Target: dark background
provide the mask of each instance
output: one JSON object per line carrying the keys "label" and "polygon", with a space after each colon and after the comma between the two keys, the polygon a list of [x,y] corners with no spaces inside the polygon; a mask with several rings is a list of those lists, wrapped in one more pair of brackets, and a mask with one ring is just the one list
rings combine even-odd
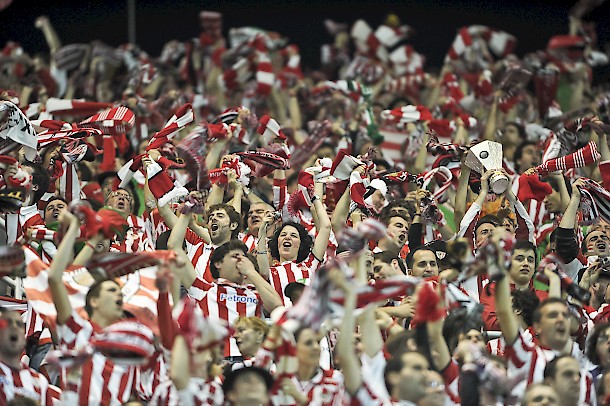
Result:
{"label": "dark background", "polygon": [[[300,47],[304,66],[316,67],[319,63],[319,46],[333,40],[323,27],[323,20],[327,18],[351,24],[357,19],[364,18],[374,30],[389,12],[397,13],[403,23],[411,26],[417,31],[410,43],[427,57],[426,67],[439,67],[459,27],[474,24],[481,24],[505,30],[518,38],[516,53],[521,56],[525,53],[544,48],[552,35],[567,33],[568,25],[567,14],[574,1],[499,0],[355,1],[323,1],[317,0],[285,1],[238,1],[138,0],[136,4],[136,43],[153,57],[158,56],[164,43],[173,39],[184,41],[199,35],[198,12],[202,10],[221,11],[223,15],[225,35],[228,28],[251,25],[283,34]],[[48,52],[43,36],[34,26],[35,17],[45,14],[49,17],[64,44],[98,39],[115,46],[127,43],[127,1],[104,0],[56,1],[33,2],[22,0],[14,0],[12,5],[0,12],[0,38],[3,43],[9,40],[20,42],[27,53]],[[610,42],[610,2],[606,2],[584,19],[597,21],[600,45]]]}

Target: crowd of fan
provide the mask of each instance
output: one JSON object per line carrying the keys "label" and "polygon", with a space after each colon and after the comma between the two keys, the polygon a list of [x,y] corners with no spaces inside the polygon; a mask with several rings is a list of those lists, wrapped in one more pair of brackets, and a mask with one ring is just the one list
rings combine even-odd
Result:
{"label": "crowd of fan", "polygon": [[232,27],[224,38],[221,13],[200,12],[201,35],[186,42],[170,41],[156,59],[132,44],[114,48],[101,42],[62,44],[46,16],[35,21],[49,47],[49,54],[30,56],[16,43],[8,42],[2,51],[0,85],[0,205],[5,243],[0,250],[3,295],[0,304],[0,404],[333,405],[348,403],[367,405],[610,405],[610,192],[603,187],[610,183],[610,87],[592,80],[592,71],[608,65],[608,56],[599,50],[594,26],[585,20],[601,1],[579,0],[566,17],[567,34],[550,37],[547,49],[518,57],[513,51],[518,40],[509,33],[482,25],[460,28],[439,73],[432,73],[409,41],[413,31],[392,14],[377,28],[360,19],[351,26],[327,20],[324,24],[336,41],[321,48],[321,69],[302,68],[298,47],[282,35],[252,27]]}

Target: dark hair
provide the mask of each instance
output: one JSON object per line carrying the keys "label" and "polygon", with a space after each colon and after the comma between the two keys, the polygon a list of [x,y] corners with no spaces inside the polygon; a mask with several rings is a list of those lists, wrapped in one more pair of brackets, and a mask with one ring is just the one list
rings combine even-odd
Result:
{"label": "dark hair", "polygon": [[475,226],[475,233],[481,225],[486,224],[491,224],[495,226],[495,227],[499,227],[502,223],[499,218],[495,215],[491,214],[489,214],[480,218],[477,222]]}
{"label": "dark hair", "polygon": [[407,344],[409,340],[415,340],[415,330],[404,330],[392,335],[386,340],[385,345],[385,351],[393,357],[399,356],[403,353],[408,351]]}
{"label": "dark hair", "polygon": [[596,325],[587,340],[586,349],[586,357],[594,364],[599,366],[600,362],[596,349],[600,335],[606,330],[610,327],[610,322],[605,322]]}
{"label": "dark hair", "polygon": [[208,217],[213,211],[220,210],[224,210],[229,217],[231,223],[237,223],[237,227],[231,231],[231,238],[233,239],[237,238],[242,226],[241,216],[237,212],[233,207],[227,204],[223,203],[218,203],[220,204],[215,204],[210,207],[207,212]]}
{"label": "dark hair", "polygon": [[404,214],[395,212],[392,212],[383,217],[380,217],[380,221],[384,223],[387,226],[390,222],[392,218],[399,217],[407,222],[407,224],[410,224],[410,219],[405,216]]}
{"label": "dark hair", "polygon": [[[553,177],[548,177],[546,180],[550,185],[554,191],[559,192],[560,192],[560,185],[558,181]],[[570,183],[566,176],[562,174],[563,179],[565,183],[567,191],[570,196],[572,192],[571,187],[567,186],[571,184]]]}
{"label": "dark hair", "polygon": [[405,208],[409,213],[412,217],[414,214],[416,209],[414,203],[403,198],[400,199],[392,200],[381,210],[380,215],[383,218],[388,216],[394,208],[398,207]]}
{"label": "dark hair", "polygon": [[518,134],[522,141],[526,141],[527,137],[527,135],[524,126],[517,122],[513,121],[508,121],[510,122],[506,122],[504,127],[510,125],[514,126],[517,130]]}
{"label": "dark hair", "polygon": [[535,266],[539,265],[538,264],[538,250],[535,244],[528,240],[517,240],[513,248],[513,254],[517,249],[526,250],[531,250],[534,252]]}
{"label": "dark hair", "polygon": [[286,286],[284,290],[284,295],[287,297],[294,303],[294,296],[298,291],[302,292],[305,287],[304,283],[298,282],[291,282],[286,285]]}
{"label": "dark hair", "polygon": [[48,190],[50,186],[50,176],[47,170],[39,163],[34,163],[26,161],[21,163],[21,167],[26,166],[32,168],[32,185],[37,185],[38,189],[34,192],[33,197],[33,204],[36,204]]}
{"label": "dark hair", "polygon": [[235,369],[228,372],[225,377],[222,387],[223,391],[225,395],[233,390],[235,385],[236,380],[242,375],[251,372],[255,373],[261,377],[264,381],[268,392],[272,388],[274,380],[273,376],[266,370],[262,368],[255,366],[244,366],[244,367]]}
{"label": "dark hair", "polygon": [[373,260],[379,260],[390,265],[393,260],[397,260],[400,269],[406,276],[407,268],[405,263],[395,250],[389,250],[387,251],[378,252],[373,254]]}
{"label": "dark hair", "polygon": [[433,253],[435,258],[438,264],[438,259],[436,255],[436,253],[432,248],[425,245],[421,246],[410,252],[409,253],[406,257],[406,262],[408,269],[412,269],[414,262],[414,256],[416,252],[421,251],[429,251]]}
{"label": "dark hair", "polygon": [[216,266],[216,263],[223,261],[225,256],[231,251],[236,250],[241,250],[244,254],[248,254],[248,248],[243,242],[233,239],[228,242],[220,246],[213,251],[210,257],[210,271],[214,279],[219,278],[219,270]]}
{"label": "dark hair", "polygon": [[533,315],[535,310],[540,302],[538,296],[532,291],[527,289],[525,290],[515,290],[511,292],[512,300],[512,306],[514,310],[520,310],[524,321],[528,326],[533,326]]}
{"label": "dark hair", "polygon": [[559,355],[552,359],[552,360],[548,362],[544,369],[544,373],[543,376],[545,379],[548,378],[554,379],[556,375],[557,371],[557,365],[560,359],[569,358],[575,359],[572,355],[564,354],[563,355]]}
{"label": "dark hair", "polygon": [[297,257],[296,262],[299,263],[306,259],[310,254],[313,244],[313,240],[312,238],[301,224],[290,221],[282,224],[282,225],[275,233],[268,243],[268,246],[272,257],[277,260],[280,259],[278,243],[279,236],[283,229],[288,226],[291,226],[295,228],[299,234],[300,241],[300,245]]}
{"label": "dark hair", "polygon": [[541,311],[545,306],[556,303],[560,303],[567,306],[564,299],[559,298],[555,297],[550,297],[552,298],[548,298],[541,302],[539,304],[534,311],[533,316],[533,323],[539,323],[541,319]]}
{"label": "dark hair", "polygon": [[523,141],[516,149],[514,155],[514,165],[517,172],[520,172],[519,164],[517,162],[522,156],[524,148],[528,146],[532,146],[536,147],[538,145],[534,142],[530,141]]}
{"label": "dark hair", "polygon": [[450,351],[453,352],[457,346],[459,341],[459,334],[465,334],[471,330],[483,331],[483,336],[487,341],[487,335],[485,330],[483,321],[479,313],[474,313],[470,314],[467,308],[460,307],[451,311],[447,316],[443,324],[442,333],[445,340]]}
{"label": "dark hair", "polygon": [[89,289],[86,295],[84,309],[91,318],[94,309],[91,306],[91,300],[99,298],[99,297],[103,283],[109,281],[114,283],[118,285],[116,281],[110,279],[104,280],[94,282]]}

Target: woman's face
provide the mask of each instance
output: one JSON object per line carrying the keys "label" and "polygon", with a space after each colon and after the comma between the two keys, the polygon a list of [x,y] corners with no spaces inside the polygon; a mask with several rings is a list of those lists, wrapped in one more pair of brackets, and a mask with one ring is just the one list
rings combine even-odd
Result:
{"label": "woman's face", "polygon": [[247,358],[254,356],[256,352],[259,348],[263,338],[263,333],[254,329],[253,327],[246,325],[246,323],[240,323],[235,326],[235,331],[233,335],[236,341],[238,347],[242,355]]}
{"label": "woman's face", "polygon": [[298,231],[295,227],[291,226],[285,226],[280,232],[278,239],[278,249],[281,261],[293,261],[297,259],[298,254],[301,243],[300,236]]}
{"label": "woman's face", "polygon": [[304,329],[299,336],[297,343],[297,356],[299,363],[304,364],[319,364],[320,353],[320,349],[319,340],[317,334],[313,330],[309,329]]}

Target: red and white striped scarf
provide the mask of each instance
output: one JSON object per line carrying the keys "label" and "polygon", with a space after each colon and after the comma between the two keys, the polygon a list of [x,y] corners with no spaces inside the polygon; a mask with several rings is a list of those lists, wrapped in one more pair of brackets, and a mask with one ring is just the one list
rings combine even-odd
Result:
{"label": "red and white striped scarf", "polygon": [[556,171],[564,171],[568,169],[581,168],[596,162],[601,158],[601,156],[597,149],[597,145],[594,141],[590,141],[587,145],[569,155],[549,160],[535,168],[538,173],[543,176]]}

